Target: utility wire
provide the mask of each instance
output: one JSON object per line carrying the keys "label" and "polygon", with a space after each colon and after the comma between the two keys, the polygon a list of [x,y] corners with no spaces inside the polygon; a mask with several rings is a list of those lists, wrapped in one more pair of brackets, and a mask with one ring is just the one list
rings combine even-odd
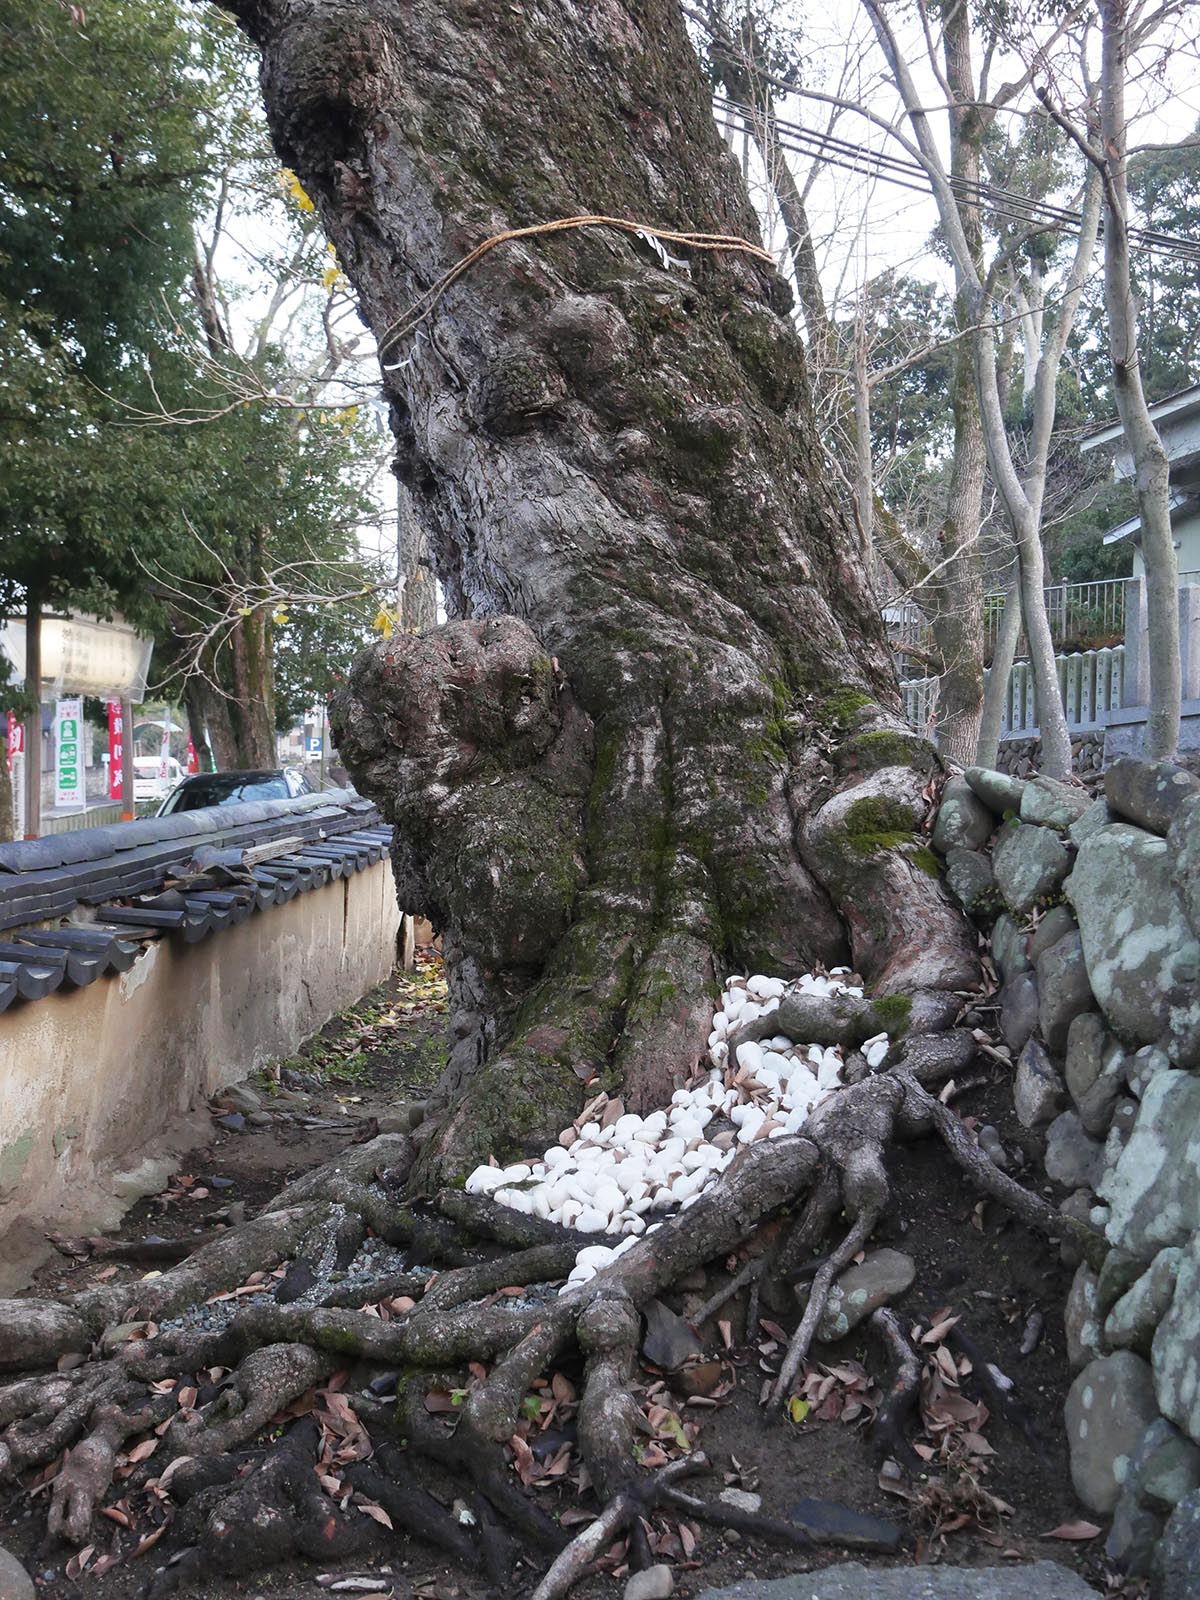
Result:
{"label": "utility wire", "polygon": [[[801,125],[773,114],[772,121],[783,149],[862,176],[875,178],[911,192],[925,194],[933,192],[929,176],[919,163]],[[985,207],[1006,220],[1078,232],[1082,219],[1078,211],[1031,199],[1003,186],[948,176],[951,189],[967,202]],[[1154,230],[1133,226],[1128,229],[1131,242],[1150,252],[1200,265],[1200,242]],[[716,95],[713,103],[723,114],[739,117],[744,129],[752,134],[762,119],[750,108]]]}

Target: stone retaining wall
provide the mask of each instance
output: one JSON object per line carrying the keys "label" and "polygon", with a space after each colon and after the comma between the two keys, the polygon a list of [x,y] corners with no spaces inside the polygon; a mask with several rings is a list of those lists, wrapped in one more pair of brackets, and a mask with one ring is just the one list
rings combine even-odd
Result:
{"label": "stone retaining wall", "polygon": [[[947,783],[932,840],[945,857],[949,888],[989,934],[1000,987],[1000,1028],[1016,1062],[1014,1097],[1020,1123],[1044,1133],[1046,1174],[1069,1191],[1061,1207],[1101,1231],[1109,1247],[1099,1271],[1079,1263],[1066,1310],[1067,1354],[1078,1372],[1065,1411],[1074,1486],[1083,1504],[1112,1519],[1107,1552],[1135,1576],[1155,1569],[1156,1594],[1171,1600],[1200,1593],[1173,1587],[1168,1573],[1200,1564],[1200,781],[1174,764],[1121,758],[1108,769],[1099,799],[1074,786],[975,769]],[[1179,1542],[1198,1541],[1181,1560]]]}
{"label": "stone retaining wall", "polygon": [[[1002,740],[998,754],[998,767],[1002,772],[1022,777],[1033,775],[1039,769],[1041,748],[1040,737],[1035,736],[1030,738]],[[1103,729],[1094,732],[1072,735],[1072,770],[1082,778],[1089,778],[1099,774],[1104,766],[1105,735]]]}
{"label": "stone retaining wall", "polygon": [[164,1186],[174,1158],[212,1134],[206,1099],[273,1057],[289,1055],[329,1018],[387,976],[395,964],[399,919],[390,864],[386,858],[352,875],[312,890],[195,944],[171,936],[148,944],[130,970],[8,1010],[0,1018],[0,1294],[22,1287],[46,1251],[47,1232],[90,1232],[112,1227],[135,1200]]}

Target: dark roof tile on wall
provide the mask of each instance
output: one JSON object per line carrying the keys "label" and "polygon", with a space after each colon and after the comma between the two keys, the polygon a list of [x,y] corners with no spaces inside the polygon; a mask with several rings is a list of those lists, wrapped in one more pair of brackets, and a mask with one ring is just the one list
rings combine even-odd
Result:
{"label": "dark roof tile on wall", "polygon": [[[19,1000],[32,1001],[61,988],[80,987],[104,975],[129,970],[144,941],[175,936],[190,944],[245,921],[251,915],[378,863],[390,850],[392,830],[381,822],[374,804],[348,791],[330,791],[283,800],[257,801],[193,811],[0,846],[0,1013]],[[282,842],[285,852],[257,862],[247,871],[239,865],[244,850]]]}

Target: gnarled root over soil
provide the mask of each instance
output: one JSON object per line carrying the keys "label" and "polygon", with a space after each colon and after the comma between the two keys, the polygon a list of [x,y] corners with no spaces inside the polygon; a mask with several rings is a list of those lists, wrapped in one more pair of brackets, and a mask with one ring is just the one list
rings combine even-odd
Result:
{"label": "gnarled root over soil", "polygon": [[[360,1550],[387,1525],[420,1538],[497,1585],[509,1584],[518,1561],[549,1564],[536,1595],[557,1598],[620,1536],[633,1566],[652,1560],[646,1529],[656,1513],[729,1523],[764,1537],[805,1543],[803,1529],[705,1500],[678,1482],[704,1469],[701,1453],[642,1461],[645,1419],[633,1391],[645,1307],[693,1269],[735,1253],[768,1221],[792,1210],[797,1217],[740,1276],[756,1290],[793,1276],[833,1229],[775,1384],[774,1400],[787,1402],[839,1272],[866,1242],[889,1200],[886,1152],[893,1138],[933,1132],[975,1186],[1042,1232],[1091,1255],[1094,1236],[993,1167],[957,1116],[930,1091],[970,1059],[970,1035],[912,1040],[895,1064],[833,1094],[795,1135],[749,1143],[718,1182],[583,1283],[555,1291],[589,1237],[455,1189],[413,1205],[402,1188],[415,1152],[405,1137],[382,1136],[291,1186],[260,1216],[151,1279],[91,1289],[69,1302],[0,1301],[0,1348],[9,1366],[47,1369],[0,1387],[0,1476],[51,1482],[48,1529],[78,1546],[93,1540],[96,1511],[116,1500],[117,1560],[165,1538],[153,1592],[160,1595],[204,1566],[239,1575],[298,1552],[324,1561]],[[575,1414],[577,1463],[560,1454],[551,1463],[560,1477],[582,1465],[599,1503],[598,1516],[573,1537],[526,1488],[544,1474],[520,1428],[553,1375],[582,1368],[578,1386],[556,1376],[551,1409]],[[889,1452],[898,1454],[917,1378],[898,1322],[882,1312],[875,1323],[896,1369],[896,1384],[878,1420]],[[366,1306],[340,1279],[348,1251],[368,1230],[395,1248],[395,1272],[373,1272]],[[321,1303],[279,1304],[272,1295],[282,1264],[298,1258],[332,1274]]]}

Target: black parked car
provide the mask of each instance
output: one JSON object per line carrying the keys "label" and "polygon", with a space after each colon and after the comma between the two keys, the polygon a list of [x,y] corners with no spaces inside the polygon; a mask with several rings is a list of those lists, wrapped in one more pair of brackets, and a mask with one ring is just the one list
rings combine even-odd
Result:
{"label": "black parked car", "polygon": [[180,784],[163,802],[157,814],[161,816],[208,807],[229,805],[258,800],[291,798],[301,794],[315,792],[316,786],[302,769],[282,768],[273,770],[227,772],[193,775]]}

